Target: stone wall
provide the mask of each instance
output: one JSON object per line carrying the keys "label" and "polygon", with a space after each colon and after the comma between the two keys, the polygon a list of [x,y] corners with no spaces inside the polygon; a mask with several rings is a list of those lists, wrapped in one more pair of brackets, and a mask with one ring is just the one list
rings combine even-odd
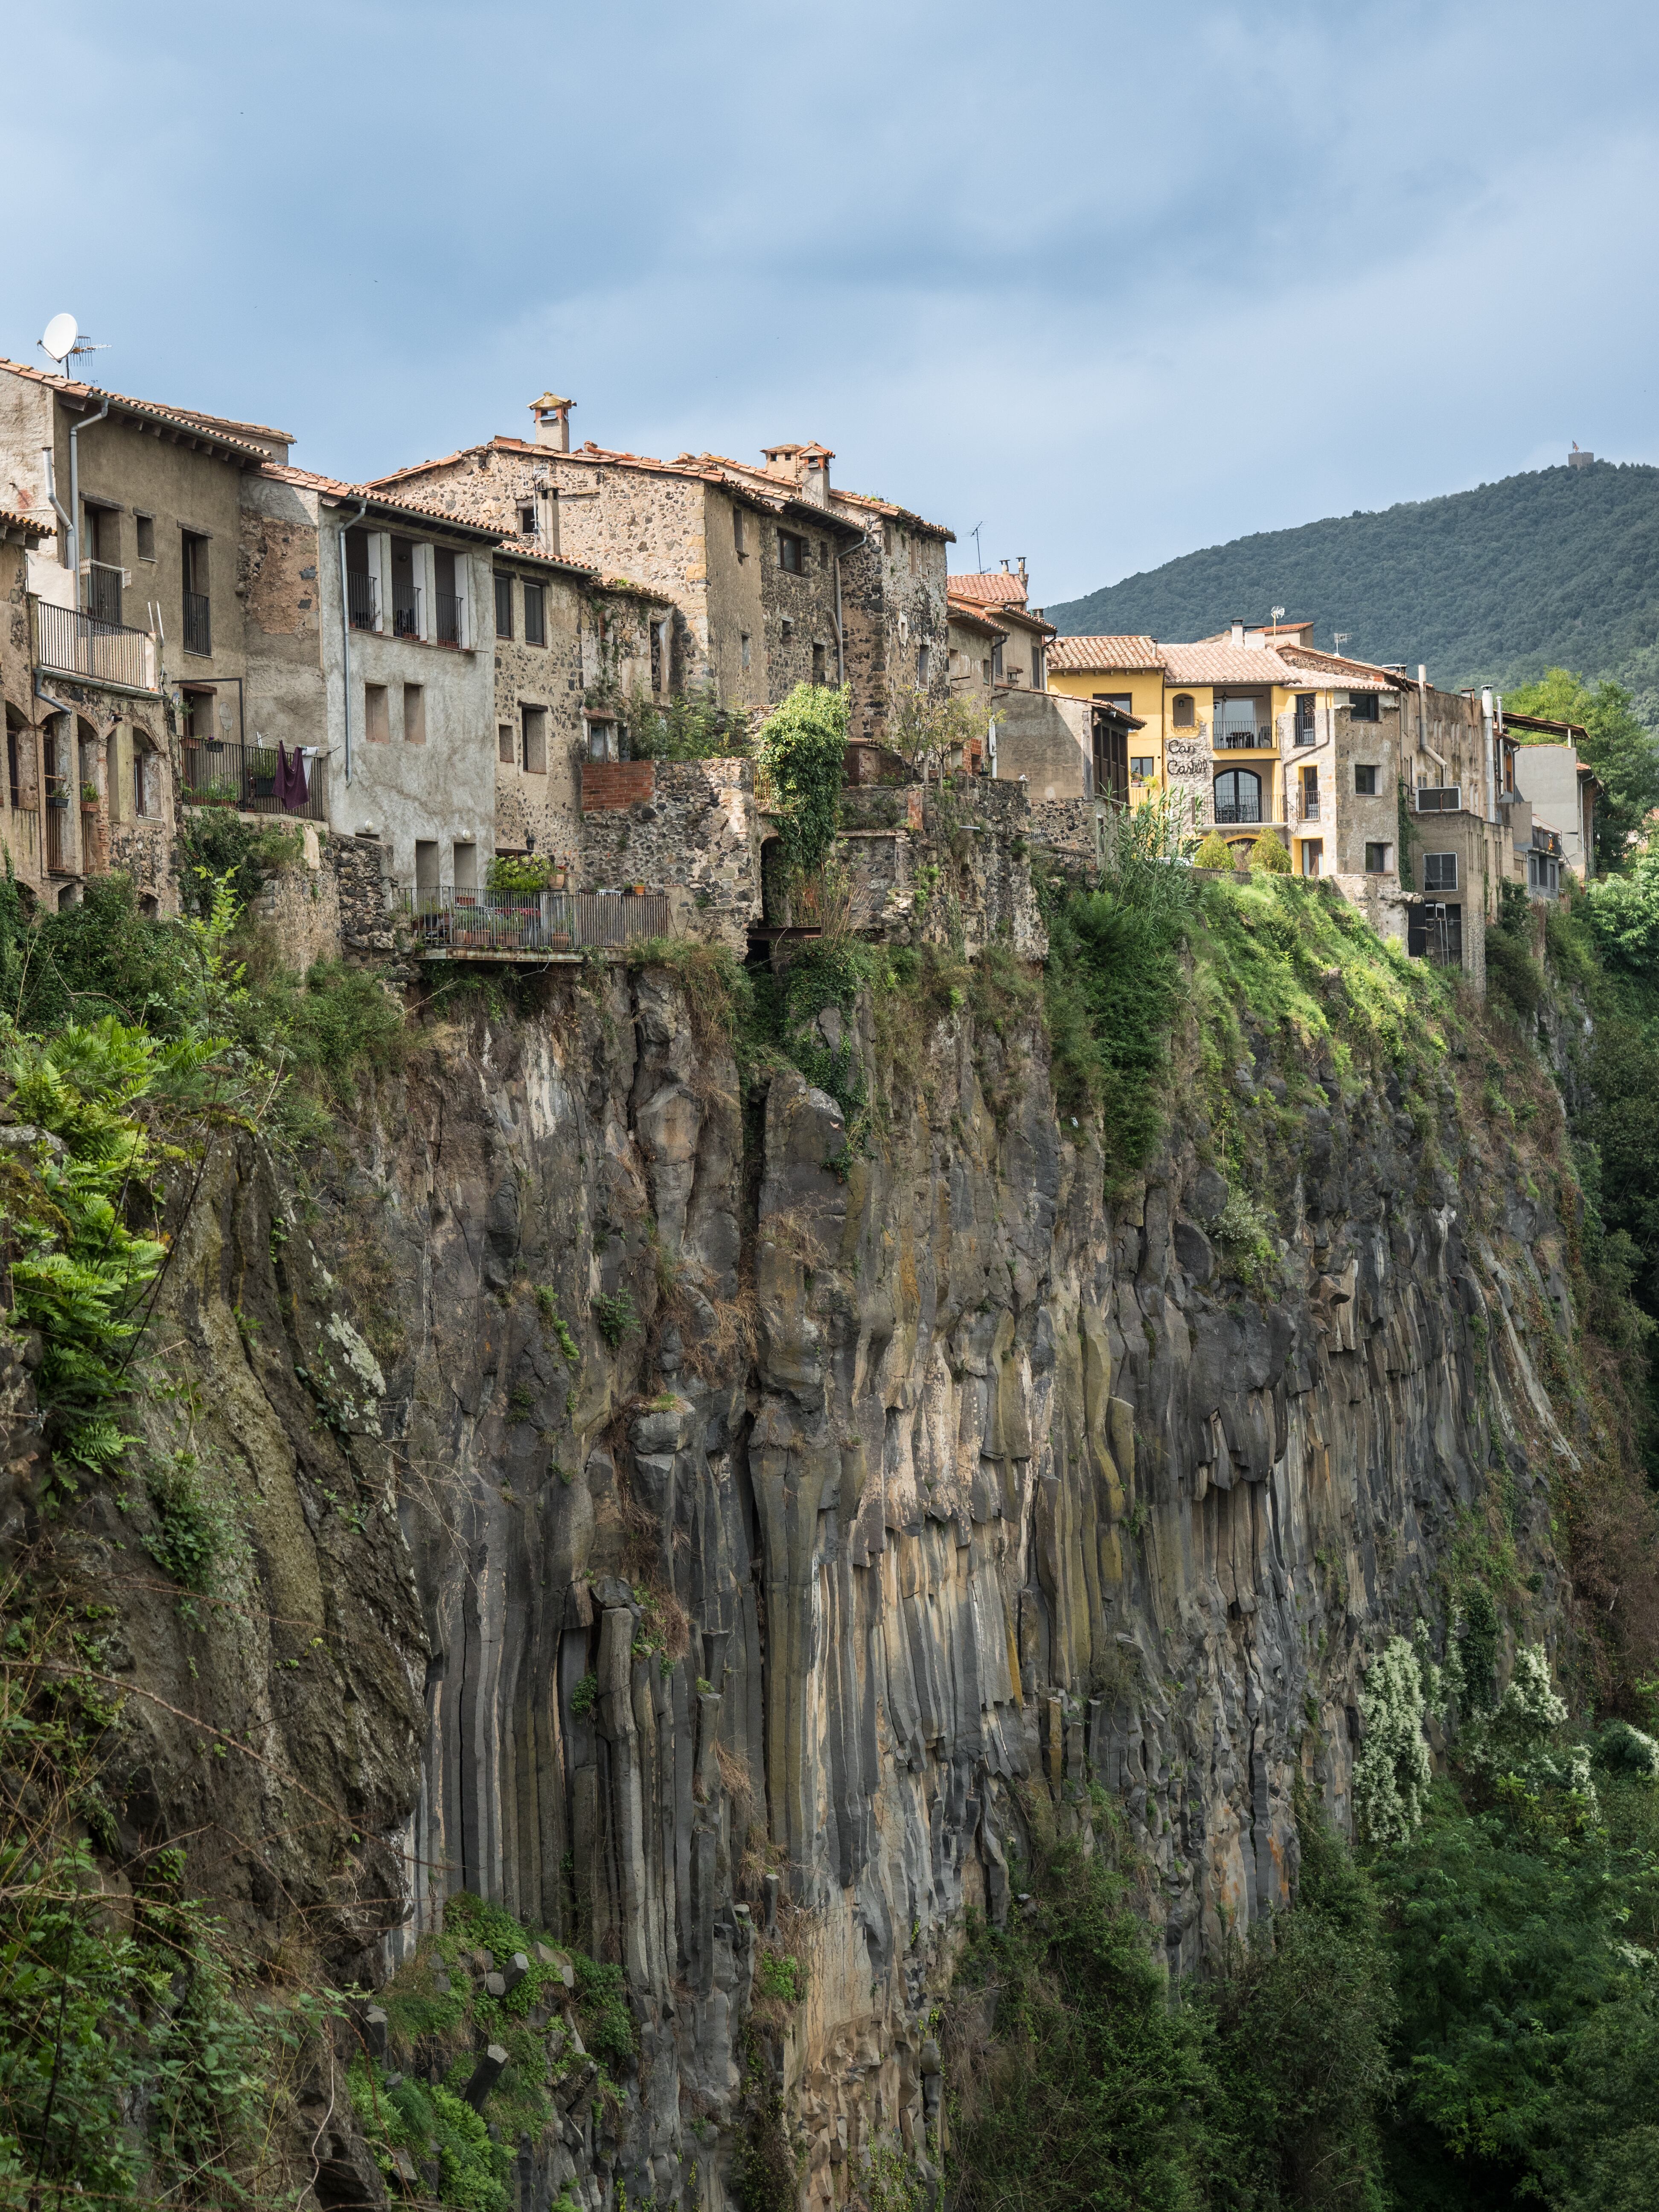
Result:
{"label": "stone wall", "polygon": [[597,769],[589,763],[585,771],[580,870],[571,887],[586,892],[637,882],[669,896],[671,933],[723,944],[740,956],[746,951],[748,928],[761,920],[760,823],[754,800],[754,765],[746,758],[688,763],[645,763],[603,765],[598,772],[609,779],[638,778],[643,792],[624,806],[586,811],[586,792]]}
{"label": "stone wall", "polygon": [[[509,579],[513,595],[513,635],[495,639],[495,834],[497,848],[533,849],[564,865],[574,864],[579,840],[577,796],[584,740],[584,594],[580,577],[546,563],[501,556],[495,556],[494,576]],[[543,587],[545,643],[538,647],[526,642],[524,588],[527,583]],[[540,768],[527,764],[523,714],[526,707],[543,709],[543,748]]]}
{"label": "stone wall", "polygon": [[842,558],[842,594],[847,679],[852,690],[851,736],[856,740],[879,741],[894,694],[917,687],[917,650],[926,645],[931,656],[927,695],[939,702],[950,697],[946,544],[935,532],[917,530],[910,520],[885,521],[850,506],[842,511],[866,528],[865,541]]}

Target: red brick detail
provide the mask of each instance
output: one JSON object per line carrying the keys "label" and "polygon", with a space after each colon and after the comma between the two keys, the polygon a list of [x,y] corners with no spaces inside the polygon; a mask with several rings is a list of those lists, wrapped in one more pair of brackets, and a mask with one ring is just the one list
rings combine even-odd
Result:
{"label": "red brick detail", "polygon": [[581,766],[581,810],[584,813],[599,811],[617,810],[653,798],[654,792],[654,762],[649,760],[613,763],[587,762]]}

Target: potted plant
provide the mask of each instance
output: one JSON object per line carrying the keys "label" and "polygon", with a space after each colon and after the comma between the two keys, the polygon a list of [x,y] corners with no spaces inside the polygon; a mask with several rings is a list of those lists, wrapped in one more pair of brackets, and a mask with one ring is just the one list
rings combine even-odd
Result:
{"label": "potted plant", "polygon": [[88,781],[82,782],[81,787],[81,805],[82,811],[94,811],[99,805],[99,792],[95,781]]}
{"label": "potted plant", "polygon": [[277,766],[276,755],[267,750],[255,750],[249,754],[247,760],[248,787],[251,796],[255,799],[267,799],[275,796]]}

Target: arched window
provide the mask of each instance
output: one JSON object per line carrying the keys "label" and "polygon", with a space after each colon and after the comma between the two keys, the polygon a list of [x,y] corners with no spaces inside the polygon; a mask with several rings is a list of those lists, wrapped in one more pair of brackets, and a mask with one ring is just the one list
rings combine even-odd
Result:
{"label": "arched window", "polygon": [[1249,769],[1232,769],[1217,775],[1214,781],[1215,818],[1218,824],[1260,823],[1261,817],[1261,790],[1260,775]]}
{"label": "arched window", "polygon": [[1176,728],[1192,728],[1195,726],[1194,701],[1191,694],[1182,693],[1176,696],[1172,702],[1171,726]]}

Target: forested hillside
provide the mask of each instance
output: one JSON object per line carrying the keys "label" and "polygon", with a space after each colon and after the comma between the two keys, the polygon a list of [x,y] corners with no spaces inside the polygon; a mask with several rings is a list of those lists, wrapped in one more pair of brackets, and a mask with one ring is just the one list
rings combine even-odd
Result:
{"label": "forested hillside", "polygon": [[1336,630],[1347,633],[1347,650],[1370,660],[1425,663],[1437,684],[1529,680],[1558,665],[1589,677],[1615,676],[1635,693],[1644,720],[1659,723],[1659,468],[1599,463],[1525,473],[1451,495],[1261,533],[1198,551],[1046,611],[1065,635],[1143,632],[1171,641],[1206,635],[1235,617],[1261,620],[1275,604],[1316,623],[1316,643],[1328,649]]}

